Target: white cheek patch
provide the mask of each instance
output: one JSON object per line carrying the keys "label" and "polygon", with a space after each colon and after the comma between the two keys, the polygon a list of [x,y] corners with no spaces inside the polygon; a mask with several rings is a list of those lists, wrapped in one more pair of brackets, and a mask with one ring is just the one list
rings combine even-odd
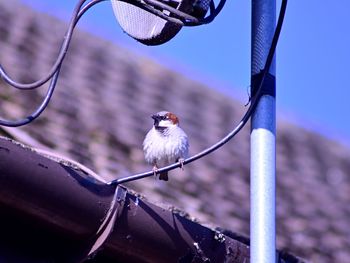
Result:
{"label": "white cheek patch", "polygon": [[173,126],[172,122],[169,120],[160,120],[158,126],[163,127],[168,127]]}

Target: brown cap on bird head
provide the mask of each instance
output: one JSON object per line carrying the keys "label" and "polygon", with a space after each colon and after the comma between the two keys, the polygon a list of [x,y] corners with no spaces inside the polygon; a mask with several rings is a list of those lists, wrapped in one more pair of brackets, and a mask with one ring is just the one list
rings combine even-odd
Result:
{"label": "brown cap on bird head", "polygon": [[157,127],[159,126],[159,122],[162,120],[168,120],[172,121],[173,124],[178,124],[179,122],[179,120],[177,116],[173,113],[166,111],[161,111],[151,116],[154,121],[154,126]]}

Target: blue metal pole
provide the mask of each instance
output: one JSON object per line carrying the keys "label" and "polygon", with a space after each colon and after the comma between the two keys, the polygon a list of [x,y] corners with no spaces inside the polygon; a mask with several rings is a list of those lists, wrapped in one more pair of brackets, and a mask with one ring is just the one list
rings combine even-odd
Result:
{"label": "blue metal pole", "polygon": [[[276,262],[276,241],[275,218],[275,205],[276,149],[276,128],[275,117],[276,113],[275,104],[275,60],[274,60],[266,77],[262,89],[262,95],[252,116],[251,125],[251,174],[250,181],[251,185],[250,196],[251,200],[250,225],[250,258],[252,263],[272,263]],[[252,95],[255,94],[261,75],[261,71],[264,67],[274,33],[276,16],[276,0],[252,0],[252,23],[251,78]]]}

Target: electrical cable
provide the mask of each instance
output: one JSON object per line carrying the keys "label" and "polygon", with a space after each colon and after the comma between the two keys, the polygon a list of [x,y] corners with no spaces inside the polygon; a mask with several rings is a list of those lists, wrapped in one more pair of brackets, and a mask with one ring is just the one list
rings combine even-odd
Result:
{"label": "electrical cable", "polygon": [[55,89],[57,82],[60,70],[60,65],[57,70],[54,74],[52,78],[48,89],[43,101],[42,102],[39,106],[33,113],[26,117],[22,119],[14,121],[12,121],[0,119],[0,125],[10,127],[16,127],[24,125],[29,123],[36,119],[46,108],[49,103]]}
{"label": "electrical cable", "polygon": [[[29,84],[18,83],[12,80],[7,74],[3,67],[0,64],[0,76],[9,84],[19,89],[34,89],[42,85],[52,78],[50,85],[45,98],[38,108],[30,115],[22,120],[14,121],[0,120],[0,125],[14,127],[24,125],[32,121],[40,115],[47,106],[51,98],[56,85],[61,65],[67,52],[72,36],[74,28],[79,20],[86,11],[97,3],[107,0],[94,0],[83,6],[87,0],[80,0],[73,11],[73,15],[58,57],[54,65],[47,76],[40,80]],[[252,99],[249,107],[239,123],[232,131],[217,143],[199,153],[182,161],[184,165],[190,163],[207,155],[221,147],[233,138],[245,125],[248,121],[258,102],[264,81],[273,59],[284,19],[287,5],[287,0],[282,0],[279,16],[273,38],[263,71],[262,72],[260,82],[258,86],[257,92]],[[118,184],[140,179],[154,175],[154,171],[150,171],[129,176],[111,181],[109,184]],[[224,6],[225,0],[221,0],[219,4],[215,9],[218,13],[210,13],[212,14],[202,21],[211,22]],[[178,162],[171,165],[158,169],[157,173],[160,173],[172,170],[181,166],[182,165]],[[176,15],[182,16],[182,12],[178,12]],[[146,0],[153,3],[157,2],[153,0]],[[185,19],[189,17],[186,15]],[[213,8],[211,5],[211,11]]]}
{"label": "electrical cable", "polygon": [[[57,58],[54,64],[45,77],[31,83],[20,83],[13,80],[6,71],[4,67],[0,64],[0,76],[6,83],[15,88],[22,90],[31,90],[40,87],[46,83],[51,79],[51,82],[47,92],[42,102],[33,113],[23,119],[15,120],[10,120],[0,119],[0,126],[16,127],[25,125],[36,119],[45,110],[49,103],[56,85],[61,66],[67,53],[72,37],[76,25],[84,13],[96,4],[108,0],[92,0],[86,4],[85,3],[89,0],[79,0],[73,11],[71,19]],[[177,24],[191,26],[210,23],[216,17],[223,7],[226,0],[221,0],[217,8],[215,8],[213,0],[210,2],[210,15],[203,19],[198,19],[161,2],[158,0],[120,0],[130,3],[132,3],[152,13],[161,17],[166,20]],[[178,18],[167,16],[161,11],[151,6],[157,7],[168,11],[172,14],[178,17]]]}
{"label": "electrical cable", "polygon": [[[78,4],[74,11],[72,19],[64,41],[62,44],[60,52],[56,61],[52,68],[46,77],[30,84],[26,84],[18,83],[12,80],[7,74],[2,66],[0,64],[0,74],[7,83],[12,86],[19,89],[24,90],[29,90],[37,88],[41,86],[51,79],[51,81],[47,92],[43,100],[36,110],[32,113],[26,117],[18,120],[10,120],[0,119],[0,125],[10,127],[16,127],[25,125],[31,122],[40,116],[41,113],[45,110],[49,103],[55,89],[63,60],[68,49],[73,32],[74,28],[79,20],[86,11],[94,5],[98,3],[106,0],[94,0],[82,7],[86,0],[81,0]],[[80,7],[82,9],[79,11]]]}
{"label": "electrical cable", "polygon": [[[84,6],[85,0],[80,0],[75,10],[59,55],[56,62],[49,73],[47,77],[30,84],[22,84],[12,81],[0,64],[0,76],[9,84],[20,89],[33,89],[42,85],[51,79],[51,82],[46,95],[43,101],[37,109],[28,117],[18,121],[12,121],[0,120],[0,125],[14,127],[26,124],[38,117],[46,108],[51,98],[56,86],[62,63],[67,52],[74,28],[79,20],[85,12],[94,5],[105,0],[93,0]],[[261,95],[265,79],[268,74],[275,52],[282,27],[287,5],[287,0],[282,0],[278,21],[276,27],[264,68],[260,73],[261,77],[257,90],[252,99],[249,107],[239,123],[232,131],[217,143],[197,154],[189,158],[185,159],[182,163],[178,162],[174,164],[158,169],[156,173],[166,172],[192,162],[205,156],[220,148],[229,141],[243,128],[250,118],[258,103]],[[118,200],[118,185],[124,183],[155,175],[153,171],[137,174],[117,179],[106,184],[116,186],[116,191],[109,210],[106,216],[107,221],[104,220],[95,235],[93,245],[89,251],[87,257],[96,252],[104,243],[113,229],[115,221],[117,210],[115,205]],[[212,1],[210,6],[211,14],[213,14],[212,10],[221,10],[223,6],[215,8]],[[209,23],[213,17],[208,16],[206,21]],[[155,0],[144,0],[150,2]],[[224,0],[219,3],[224,3]],[[191,23],[187,21],[188,25]]]}
{"label": "electrical cable", "polygon": [[[218,142],[206,149],[201,152],[190,157],[184,160],[183,163],[178,162],[161,168],[156,171],[157,174],[163,173],[178,168],[182,165],[188,164],[209,154],[221,147],[229,141],[243,128],[250,118],[258,103],[260,98],[263,85],[266,77],[269,71],[275,52],[285,16],[287,5],[288,0],[282,0],[277,24],[275,30],[274,34],[264,68],[261,73],[261,78],[256,93],[252,99],[249,107],[239,123],[231,132]],[[136,180],[154,175],[154,171],[149,171],[113,180],[107,184],[116,185]]]}
{"label": "electrical cable", "polygon": [[[201,19],[190,15],[175,8],[161,1],[157,0],[118,0],[124,2],[131,3],[136,6],[154,14],[170,22],[177,24],[181,26],[197,26],[205,24],[212,22],[221,11],[225,4],[227,0],[220,0],[220,1],[217,7],[215,7],[214,0],[210,1],[210,14],[206,17]],[[169,15],[168,15],[163,11],[168,11]]]}
{"label": "electrical cable", "polygon": [[32,83],[24,84],[26,83],[19,83],[11,79],[7,73],[2,65],[0,63],[0,75],[3,79],[6,82],[10,85],[18,89],[26,90],[30,89],[34,89],[39,87],[46,83],[55,73],[62,63],[64,59],[68,49],[73,33],[74,28],[78,20],[79,12],[83,5],[87,0],[80,0],[74,9],[72,17],[70,21],[69,26],[64,38],[58,57],[56,61],[47,75],[41,79]]}

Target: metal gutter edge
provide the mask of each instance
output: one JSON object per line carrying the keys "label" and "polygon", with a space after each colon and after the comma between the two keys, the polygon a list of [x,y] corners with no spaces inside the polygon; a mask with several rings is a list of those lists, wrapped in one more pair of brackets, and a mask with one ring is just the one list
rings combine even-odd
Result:
{"label": "metal gutter edge", "polygon": [[[26,245],[34,256],[35,260],[39,259],[44,247],[47,254],[44,259],[62,262],[76,262],[81,255],[76,251],[86,252],[95,241],[95,237],[111,208],[111,204],[115,202],[115,221],[104,239],[102,254],[107,253],[111,258],[131,262],[247,262],[249,254],[248,246],[192,221],[178,214],[151,204],[128,192],[126,188],[119,186],[116,192],[115,186],[110,186],[99,182],[87,174],[49,159],[14,141],[0,138],[0,212],[7,223],[8,235],[20,237],[25,230],[28,241]],[[19,254],[18,244],[13,243],[14,248]],[[53,239],[65,241],[57,244]],[[11,215],[11,219],[6,220],[6,214]],[[29,226],[25,228],[18,226],[24,224]],[[33,234],[30,229],[36,229]],[[45,236],[44,232],[51,233]],[[40,244],[41,239],[46,241]],[[0,254],[2,244],[0,241]]]}
{"label": "metal gutter edge", "polygon": [[249,262],[249,246],[226,235],[222,232],[210,229],[193,221],[179,213],[156,206],[129,192],[124,186],[111,186],[100,182],[84,172],[54,161],[36,153],[29,148],[9,139],[0,138],[0,213],[1,217],[0,232],[0,259],[7,262],[80,262],[90,253],[95,251],[86,262],[153,262],[176,262],[180,263],[195,262]]}

